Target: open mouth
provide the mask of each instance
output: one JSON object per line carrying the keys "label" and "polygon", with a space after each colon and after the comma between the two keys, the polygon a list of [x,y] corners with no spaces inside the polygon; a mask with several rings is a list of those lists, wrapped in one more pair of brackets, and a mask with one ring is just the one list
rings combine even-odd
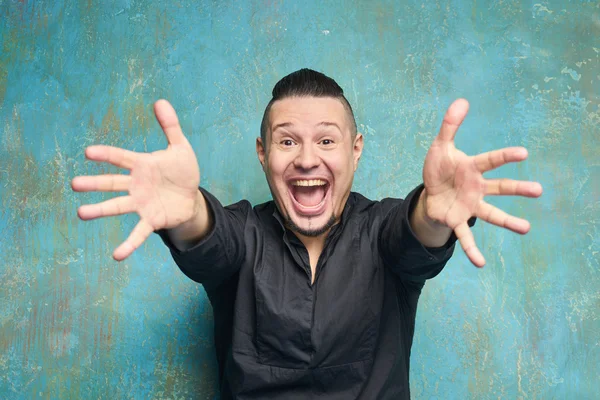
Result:
{"label": "open mouth", "polygon": [[329,191],[330,185],[325,179],[296,179],[289,181],[288,185],[290,194],[298,211],[303,214],[317,214],[321,212]]}

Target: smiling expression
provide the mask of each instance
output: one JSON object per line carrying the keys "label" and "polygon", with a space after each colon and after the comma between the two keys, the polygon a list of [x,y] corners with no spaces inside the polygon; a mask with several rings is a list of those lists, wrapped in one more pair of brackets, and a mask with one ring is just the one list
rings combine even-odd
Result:
{"label": "smiling expression", "polygon": [[338,222],[350,192],[354,175],[363,148],[363,139],[361,134],[353,135],[353,123],[350,119],[349,113],[340,100],[332,97],[289,97],[274,102],[270,110],[269,121],[270,128],[266,138],[268,145],[264,147],[261,138],[257,139],[257,152],[271,190],[273,198],[290,229],[303,236],[319,236],[326,233],[332,225]]}

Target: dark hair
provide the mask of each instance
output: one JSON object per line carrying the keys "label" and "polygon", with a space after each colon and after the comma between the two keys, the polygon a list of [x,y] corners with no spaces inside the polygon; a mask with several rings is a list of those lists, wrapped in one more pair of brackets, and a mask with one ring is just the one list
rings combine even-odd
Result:
{"label": "dark hair", "polygon": [[305,68],[294,72],[286,76],[276,83],[272,92],[272,97],[265,110],[261,124],[261,137],[266,150],[267,146],[266,139],[269,128],[269,116],[271,107],[275,101],[290,97],[331,97],[340,100],[348,112],[352,125],[352,138],[356,135],[357,129],[355,119],[351,105],[345,97],[343,93],[343,89],[331,78],[319,72]]}

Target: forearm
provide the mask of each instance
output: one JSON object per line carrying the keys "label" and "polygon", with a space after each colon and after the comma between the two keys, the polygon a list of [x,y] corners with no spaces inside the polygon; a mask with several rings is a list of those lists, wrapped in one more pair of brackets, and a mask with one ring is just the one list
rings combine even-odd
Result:
{"label": "forearm", "polygon": [[209,205],[199,189],[197,192],[196,206],[196,210],[192,219],[174,228],[168,230],[168,235],[173,244],[178,250],[183,251],[192,247],[198,243],[211,232],[214,226],[214,219]]}
{"label": "forearm", "polygon": [[429,218],[426,214],[425,201],[426,189],[423,189],[420,194],[417,204],[409,217],[411,227],[420,243],[427,247],[440,247],[446,244],[452,233],[452,229]]}

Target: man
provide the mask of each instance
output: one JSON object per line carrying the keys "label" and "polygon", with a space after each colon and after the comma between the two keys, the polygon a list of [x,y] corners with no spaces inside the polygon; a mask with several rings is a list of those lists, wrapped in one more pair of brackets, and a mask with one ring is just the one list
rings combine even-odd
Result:
{"label": "man", "polygon": [[265,110],[256,150],[274,200],[253,208],[246,200],[224,208],[209,192],[199,187],[200,176],[194,152],[182,132],[174,110],[164,99],[155,103],[155,114],[169,141],[168,149],[145,155],[103,145],[86,148],[86,156],[91,160],[108,162],[131,171],[130,175],[78,177],[71,182],[75,191],[129,191],[129,195],[82,207],[77,212],[83,220],[137,211],[141,218],[127,240],[114,251],[114,259],[124,260],[155,230],[169,247],[178,266],[188,277],[203,284],[214,310],[215,342],[220,371],[222,399],[272,399],[409,399],[409,361],[418,298],[425,281],[437,275],[452,255],[457,238],[471,261],[480,268],[485,262],[470,232],[475,217],[522,234],[529,230],[529,222],[510,216],[482,200],[485,195],[541,196],[539,183],[484,179],[481,174],[506,163],[524,160],[528,156],[524,148],[508,148],[470,157],[455,148],[452,140],[467,112],[468,102],[459,99],[448,108],[441,129],[425,158],[422,184],[403,199],[372,201],[350,190],[363,148],[363,136],[357,132],[352,109],[336,82],[320,73],[304,69],[286,76],[273,88],[273,98]]}

